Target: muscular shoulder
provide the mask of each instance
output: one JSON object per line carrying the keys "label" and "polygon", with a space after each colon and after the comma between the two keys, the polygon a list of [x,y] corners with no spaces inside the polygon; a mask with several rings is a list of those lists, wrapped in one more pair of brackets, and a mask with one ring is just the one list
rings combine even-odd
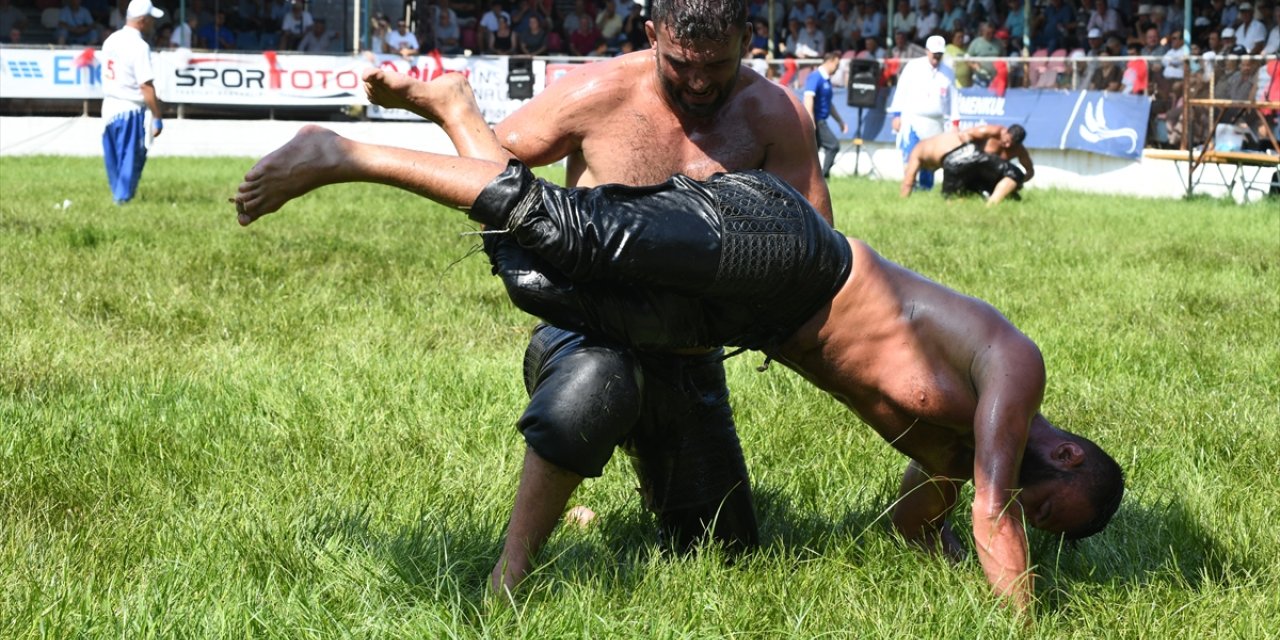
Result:
{"label": "muscular shoulder", "polygon": [[757,132],[757,136],[761,142],[792,144],[796,140],[795,136],[805,132],[807,124],[811,126],[811,121],[802,104],[788,89],[764,78],[751,69],[743,67],[740,79],[742,86],[731,115]]}

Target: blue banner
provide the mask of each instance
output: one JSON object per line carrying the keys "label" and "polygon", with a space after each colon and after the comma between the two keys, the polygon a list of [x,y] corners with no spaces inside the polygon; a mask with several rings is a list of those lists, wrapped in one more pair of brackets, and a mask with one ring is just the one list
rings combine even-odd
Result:
{"label": "blue banner", "polygon": [[[1005,126],[1020,124],[1028,131],[1024,146],[1030,149],[1072,149],[1113,156],[1135,158],[1141,156],[1146,136],[1151,102],[1151,97],[1100,91],[1081,92],[1041,89],[1009,89],[1003,97],[984,89],[971,88],[958,90],[961,129],[990,123]],[[843,137],[890,143],[895,139],[884,109],[893,90],[882,90],[875,108],[858,109],[847,105],[846,90],[836,87],[833,104],[851,129]]]}

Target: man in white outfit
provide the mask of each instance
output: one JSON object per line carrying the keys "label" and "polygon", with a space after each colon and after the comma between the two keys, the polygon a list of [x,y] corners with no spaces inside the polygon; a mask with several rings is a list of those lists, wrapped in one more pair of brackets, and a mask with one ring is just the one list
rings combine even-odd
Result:
{"label": "man in white outfit", "polygon": [[[955,88],[954,71],[942,61],[946,44],[944,38],[935,35],[926,40],[927,56],[913,59],[905,64],[899,78],[896,90],[887,111],[893,117],[892,126],[897,135],[896,141],[905,166],[916,143],[944,132],[949,121],[951,128],[959,128],[958,100],[952,99]],[[933,171],[920,171],[917,183],[921,189],[932,189]]]}
{"label": "man in white outfit", "polygon": [[148,109],[154,117],[152,124],[152,137],[160,135],[163,125],[160,108],[153,83],[154,74],[151,62],[151,50],[143,35],[151,31],[157,18],[163,17],[166,13],[152,5],[151,0],[131,0],[127,8],[125,26],[108,37],[101,50],[102,78],[104,96],[101,113],[105,125],[102,139],[105,166],[114,201],[118,206],[133,199],[146,160],[147,150],[147,130],[146,114]]}

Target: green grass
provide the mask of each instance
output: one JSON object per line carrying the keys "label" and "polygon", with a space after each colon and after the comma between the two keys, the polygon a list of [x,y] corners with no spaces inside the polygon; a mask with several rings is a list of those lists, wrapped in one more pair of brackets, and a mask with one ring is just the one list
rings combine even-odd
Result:
{"label": "green grass", "polygon": [[898,201],[895,184],[846,179],[831,184],[839,226],[899,263],[994,304],[1039,343],[1049,368],[1046,415],[1110,449],[1127,469],[1131,490],[1111,529],[1072,550],[1033,534],[1033,560],[1040,566],[1038,621],[1029,631],[995,603],[974,560],[956,566],[906,550],[887,532],[883,514],[904,461],[853,416],[779,366],[758,374],[759,355],[745,353],[727,364],[737,418],[757,494],[765,545],[740,563],[725,567],[714,548],[676,559],[659,553],[624,460],[616,459],[574,498],[600,514],[593,527],[558,531],[543,556],[547,561],[511,607],[484,598],[483,581],[497,553],[524,446],[512,426],[524,403],[519,364],[531,320],[509,306],[461,216],[386,187],[347,185],[320,190],[248,229],[240,229],[226,200],[252,160],[156,158],[150,162],[135,204],[113,207],[98,159],[0,157],[0,637],[588,637],[1249,638],[1277,636],[1280,595],[1280,207],[1030,192],[1023,203],[988,210],[975,200],[944,203],[934,193]]}

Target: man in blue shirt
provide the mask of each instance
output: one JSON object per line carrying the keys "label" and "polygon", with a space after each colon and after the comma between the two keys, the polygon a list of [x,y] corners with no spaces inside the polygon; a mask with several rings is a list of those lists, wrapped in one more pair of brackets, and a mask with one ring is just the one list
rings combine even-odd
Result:
{"label": "man in blue shirt", "polygon": [[824,153],[822,171],[824,178],[828,178],[830,171],[840,147],[839,139],[826,122],[828,118],[833,118],[840,124],[842,133],[848,133],[848,128],[838,112],[832,108],[833,88],[831,78],[839,63],[840,55],[835,52],[827,52],[823,57],[823,61],[816,71],[810,74],[806,81],[804,92],[804,106],[814,121],[817,143]]}

